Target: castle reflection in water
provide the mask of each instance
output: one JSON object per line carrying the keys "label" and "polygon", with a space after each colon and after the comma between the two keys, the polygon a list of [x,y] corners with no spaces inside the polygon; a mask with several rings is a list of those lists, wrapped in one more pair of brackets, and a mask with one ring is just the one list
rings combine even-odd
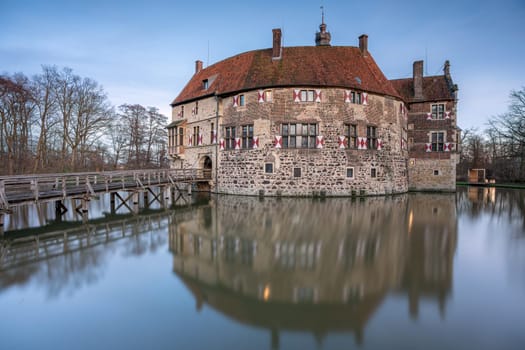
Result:
{"label": "castle reflection in water", "polygon": [[417,319],[419,302],[422,298],[436,302],[436,311],[444,315],[447,297],[452,288],[453,260],[457,238],[456,195],[409,194],[397,196],[360,199],[315,199],[259,198],[230,196],[213,198],[208,205],[199,207],[181,216],[170,225],[169,240],[170,249],[173,254],[173,269],[194,296],[198,310],[205,304],[240,322],[268,329],[271,333],[273,347],[279,347],[279,331],[308,331],[320,340],[327,332],[353,332],[358,343],[363,341],[366,324],[388,294],[407,295],[410,315]]}

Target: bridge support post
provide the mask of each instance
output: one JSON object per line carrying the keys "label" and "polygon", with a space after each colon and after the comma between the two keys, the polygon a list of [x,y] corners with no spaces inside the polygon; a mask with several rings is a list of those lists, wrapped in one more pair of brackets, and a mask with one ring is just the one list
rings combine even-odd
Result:
{"label": "bridge support post", "polygon": [[170,196],[171,206],[174,206],[175,205],[176,197],[176,188],[174,187],[170,187]]}
{"label": "bridge support post", "polygon": [[133,205],[132,206],[132,210],[133,214],[138,214],[139,210],[139,192],[134,192],[132,196],[132,201]]}
{"label": "bridge support post", "polygon": [[62,216],[67,212],[67,208],[63,205],[62,200],[56,200],[55,203],[55,221],[57,222],[61,222],[62,220]]}
{"label": "bridge support post", "polygon": [[115,192],[111,192],[110,195],[110,212],[113,216],[114,215],[116,210],[115,207]]}
{"label": "bridge support post", "polygon": [[163,195],[163,201],[162,205],[166,210],[169,206],[170,192],[170,186],[163,186],[165,187],[161,187],[161,188]]}
{"label": "bridge support post", "polygon": [[4,222],[5,214],[2,212],[0,212],[0,237],[3,237],[4,235]]}
{"label": "bridge support post", "polygon": [[192,191],[192,185],[193,184],[189,183],[187,185],[187,191],[188,195],[191,195]]}
{"label": "bridge support post", "polygon": [[88,221],[88,199],[84,197],[84,198],[81,199],[81,207],[82,219],[84,223]]}
{"label": "bridge support post", "polygon": [[144,208],[149,209],[149,201],[148,190],[146,190],[143,192]]}

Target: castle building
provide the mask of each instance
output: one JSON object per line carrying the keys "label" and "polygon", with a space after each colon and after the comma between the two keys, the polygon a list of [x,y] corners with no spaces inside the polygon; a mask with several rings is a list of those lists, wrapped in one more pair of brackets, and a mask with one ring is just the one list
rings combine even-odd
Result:
{"label": "castle building", "polygon": [[213,192],[246,195],[295,196],[325,196],[380,195],[419,190],[454,191],[458,133],[456,122],[457,87],[453,84],[447,61],[443,76],[423,77],[423,61],[414,62],[414,77],[406,79],[390,80],[385,77],[368,50],[368,35],[360,35],[358,47],[330,45],[331,36],[323,19],[316,37],[316,46],[296,47],[282,47],[281,29],[273,29],[273,48],[245,52],[203,68],[203,61],[196,61],[194,75],[172,103],[172,122],[168,125],[169,151],[173,168],[201,168],[210,179],[210,187]]}

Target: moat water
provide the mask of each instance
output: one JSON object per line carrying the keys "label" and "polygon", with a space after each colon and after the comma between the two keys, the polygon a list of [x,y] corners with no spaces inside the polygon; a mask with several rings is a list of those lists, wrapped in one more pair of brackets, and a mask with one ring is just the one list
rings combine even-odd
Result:
{"label": "moat water", "polygon": [[83,224],[73,213],[61,223],[51,223],[37,230],[53,210],[46,208],[28,208],[21,210],[6,223],[8,230],[0,243],[0,349],[524,349],[525,342],[525,191],[484,188],[460,188],[456,194],[409,194],[390,197],[305,199],[199,196],[170,210],[154,207],[138,216],[104,214],[107,197],[92,203],[89,222]]}

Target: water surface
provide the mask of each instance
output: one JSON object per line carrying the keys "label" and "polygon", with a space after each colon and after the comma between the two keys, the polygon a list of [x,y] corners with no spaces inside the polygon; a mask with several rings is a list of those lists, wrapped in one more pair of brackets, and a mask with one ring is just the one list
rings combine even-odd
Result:
{"label": "water surface", "polygon": [[145,349],[353,349],[523,349],[525,341],[525,191],[465,187],[455,194],[413,194],[390,197],[303,199],[221,196],[172,210],[157,209],[138,216],[116,215],[72,226],[50,224],[37,235],[29,229],[25,238],[7,233],[1,247],[0,274],[0,349]]}

